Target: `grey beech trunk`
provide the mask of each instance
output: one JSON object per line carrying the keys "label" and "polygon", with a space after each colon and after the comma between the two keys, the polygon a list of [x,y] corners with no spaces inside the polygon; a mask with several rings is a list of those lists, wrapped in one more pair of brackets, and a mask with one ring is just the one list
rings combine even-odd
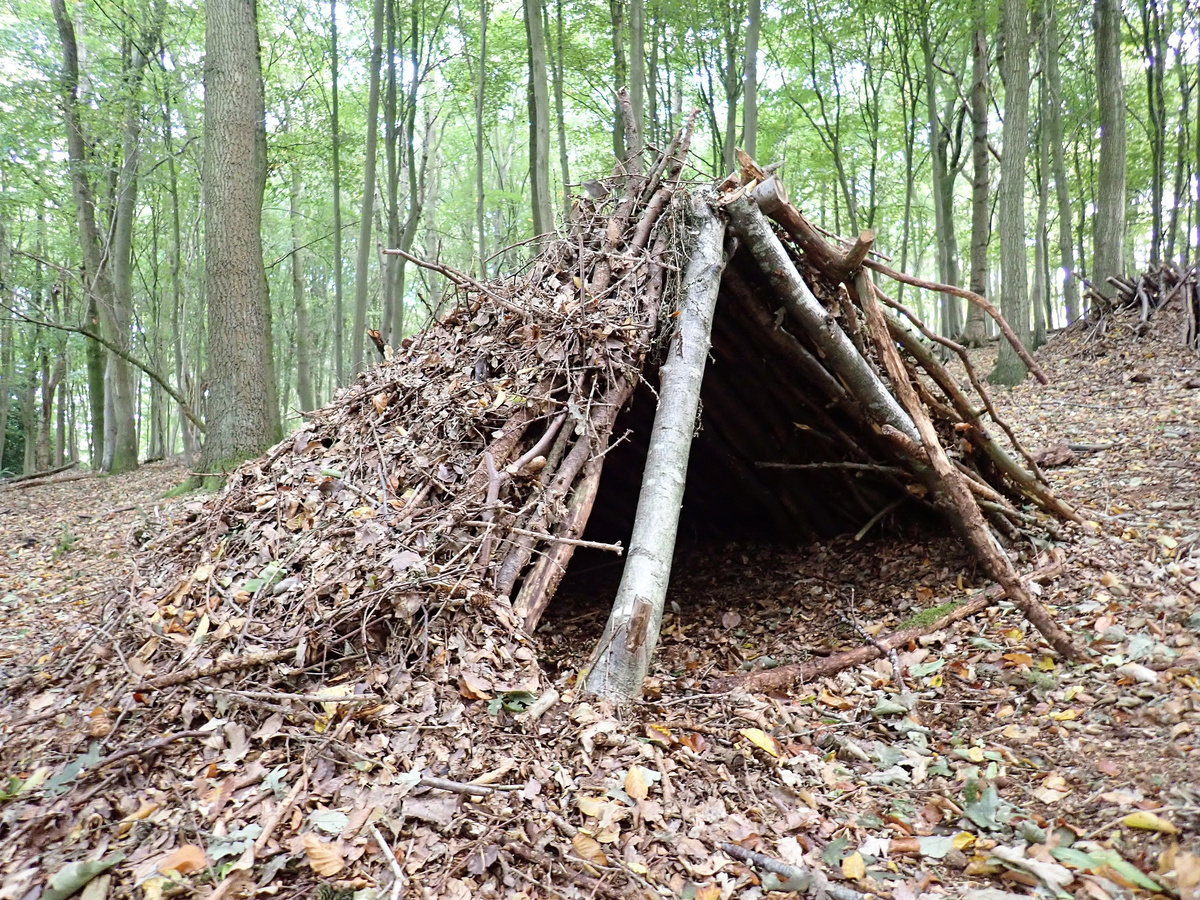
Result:
{"label": "grey beech trunk", "polygon": [[1062,277],[1063,300],[1067,322],[1073,321],[1080,314],[1080,295],[1078,281],[1074,274],[1076,266],[1072,230],[1072,204],[1064,157],[1061,78],[1059,64],[1059,39],[1057,10],[1055,0],[1043,0],[1044,63],[1045,85],[1048,95],[1044,110],[1046,120],[1043,138],[1048,146],[1055,189],[1058,218],[1058,252]]}
{"label": "grey beech trunk", "polygon": [[553,231],[555,226],[550,185],[549,137],[550,120],[546,49],[541,0],[524,0],[524,8],[528,53],[529,156],[530,189],[534,234],[541,235]]}
{"label": "grey beech trunk", "polygon": [[745,64],[743,107],[743,147],[749,156],[756,159],[757,149],[756,143],[758,120],[757,88],[758,82],[757,56],[761,25],[761,0],[749,0],[745,52]]}
{"label": "grey beech trunk", "polygon": [[636,133],[636,146],[629,148],[630,153],[640,153],[645,145],[645,86],[646,82],[645,47],[645,15],[644,0],[630,0],[630,78],[629,82],[630,102],[633,114]]}
{"label": "grey beech trunk", "polygon": [[207,0],[205,15],[204,196],[205,210],[205,290],[208,313],[209,386],[207,432],[201,463],[204,472],[216,472],[262,451],[279,437],[280,430],[270,331],[271,323],[261,240],[261,213],[267,166],[263,86],[255,0]]}
{"label": "grey beech trunk", "polygon": [[[385,161],[385,195],[387,247],[398,247],[401,237],[398,190],[400,177],[398,158],[397,88],[396,0],[386,0],[385,8],[386,52],[386,85],[384,101]],[[381,333],[384,340],[395,347],[402,336],[403,323],[395,324],[397,301],[400,257],[384,255],[379,259],[383,275],[383,303]]]}
{"label": "grey beech trunk", "polygon": [[[956,172],[949,166],[946,155],[950,123],[943,121],[939,111],[935,53],[927,18],[921,18],[920,37],[924,62],[926,103],[928,120],[933,201],[935,217],[935,238],[939,279],[944,283],[957,285],[959,276],[957,246],[953,217],[953,193]],[[943,336],[956,337],[961,327],[961,312],[958,297],[943,293],[940,297],[940,328]]]}
{"label": "grey beech trunk", "polygon": [[341,193],[339,98],[339,53],[337,33],[337,0],[330,0],[331,54],[331,133],[333,209],[334,316],[333,329],[335,385],[339,386],[345,383],[343,263]]}
{"label": "grey beech trunk", "polygon": [[1092,288],[1104,297],[1112,297],[1114,292],[1106,279],[1122,274],[1124,267],[1124,247],[1126,212],[1126,151],[1125,106],[1121,62],[1121,36],[1122,14],[1119,0],[1094,0],[1094,30],[1096,49],[1096,82],[1099,111],[1100,141],[1096,194],[1092,280]]}
{"label": "grey beech trunk", "polygon": [[[92,173],[97,166],[108,166],[96,158],[92,142],[85,133],[79,106],[79,57],[74,27],[63,0],[51,0],[63,54],[60,88],[67,138],[68,157],[89,309],[97,314],[99,328],[115,346],[127,353],[131,346],[132,306],[132,239],[136,205],[138,150],[142,117],[140,92],[147,59],[139,47],[156,45],[166,7],[159,3],[135,47],[130,46],[124,60],[124,80],[128,91],[121,121],[122,150],[118,169],[108,168],[107,182],[113,194],[109,207],[112,218],[102,232],[97,222],[98,207]],[[138,445],[134,414],[133,383],[127,361],[115,352],[105,353],[104,397],[92,396],[99,403],[92,416],[103,424],[94,438],[103,435],[93,452],[93,463],[99,455],[101,468],[118,473],[137,467]]]}
{"label": "grey beech trunk", "polygon": [[292,287],[296,321],[295,336],[297,394],[300,408],[305,411],[316,409],[312,378],[311,353],[311,338],[306,296],[306,278],[303,260],[303,238],[301,228],[301,206],[302,184],[299,166],[293,163],[289,196],[289,213],[292,243],[291,264]]}
{"label": "grey beech trunk", "polygon": [[376,183],[376,160],[378,141],[378,124],[381,62],[384,20],[384,0],[373,0],[373,19],[372,42],[369,66],[369,79],[362,205],[356,254],[355,287],[352,345],[352,371],[355,376],[366,368],[364,357],[365,334],[369,294],[370,259],[372,255],[371,236]]}
{"label": "grey beech trunk", "polygon": [[[484,121],[484,103],[487,78],[487,49],[488,7],[487,0],[480,0],[480,38],[478,79],[475,96],[475,207],[479,270],[481,277],[487,278],[487,250],[485,224],[485,182],[484,159],[485,142]],[[561,27],[561,6],[560,8],[560,29]]]}
{"label": "grey beech trunk", "polygon": [[566,138],[564,107],[564,81],[565,77],[563,0],[555,0],[556,16],[556,46],[555,83],[554,87],[555,99],[555,113],[561,181],[562,185],[564,221],[570,212],[571,202],[569,161]]}
{"label": "grey beech trunk", "polygon": [[[619,88],[628,84],[628,72],[624,36],[624,25],[625,13],[624,0],[609,0],[613,62],[614,87]],[[624,161],[626,152],[624,121],[619,106],[614,104],[613,135],[613,153],[618,162]],[[525,0],[527,5],[534,0]]]}
{"label": "grey beech trunk", "polygon": [[680,312],[660,376],[659,402],[653,426],[626,563],[609,620],[590,661],[585,684],[588,692],[619,701],[638,699],[657,643],[675,544],[691,446],[695,431],[702,382],[710,345],[711,327],[725,261],[723,249],[724,225],[711,211],[705,198],[693,194],[690,206],[691,227],[699,231],[681,285]]}
{"label": "grey beech trunk", "polygon": [[[1029,345],[1029,313],[1024,196],[1025,165],[1028,149],[1029,130],[1028,123],[1030,81],[1029,72],[1030,43],[1026,0],[1002,0],[1002,36],[1005,48],[1001,68],[1005,91],[1002,155],[998,193],[998,214],[1001,248],[1001,311],[1022,344]],[[1001,341],[997,363],[989,378],[993,383],[1011,385],[1023,380],[1027,371],[1026,365],[1006,341]]]}
{"label": "grey beech trunk", "polygon": [[1050,188],[1049,181],[1049,163],[1046,145],[1044,124],[1045,120],[1046,96],[1043,59],[1042,76],[1039,80],[1038,93],[1040,115],[1038,120],[1036,144],[1037,156],[1036,162],[1037,208],[1034,241],[1034,268],[1030,300],[1033,316],[1033,329],[1028,349],[1034,350],[1046,344],[1048,328],[1053,327],[1053,317],[1050,311],[1050,293],[1048,275],[1048,209]]}
{"label": "grey beech trunk", "polygon": [[[970,276],[970,290],[986,296],[990,226],[990,186],[987,126],[989,83],[989,66],[987,36],[987,0],[975,0],[975,13],[972,40],[972,79],[970,99],[972,131],[972,218]],[[981,347],[987,338],[982,307],[969,303],[966,319],[960,341],[970,347]]]}

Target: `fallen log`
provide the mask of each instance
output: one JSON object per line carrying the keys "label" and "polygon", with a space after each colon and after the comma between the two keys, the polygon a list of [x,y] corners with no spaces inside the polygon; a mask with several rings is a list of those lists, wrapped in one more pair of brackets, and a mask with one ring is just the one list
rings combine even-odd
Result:
{"label": "fallen log", "polygon": [[78,461],[72,461],[63,465],[46,470],[12,477],[7,479],[0,480],[0,488],[8,487],[17,484],[49,477],[71,469],[78,465]]}
{"label": "fallen log", "polygon": [[[983,611],[1005,597],[1007,593],[1002,585],[994,585],[931,621],[876,638],[875,642],[829,656],[767,670],[719,679],[712,687],[714,691],[727,692],[742,690],[750,692],[766,692],[782,690],[842,671],[853,666],[870,662],[893,650],[898,650],[926,635]],[[1041,568],[1024,577],[1026,581],[1044,584],[1059,576],[1065,567],[1061,561]]]}

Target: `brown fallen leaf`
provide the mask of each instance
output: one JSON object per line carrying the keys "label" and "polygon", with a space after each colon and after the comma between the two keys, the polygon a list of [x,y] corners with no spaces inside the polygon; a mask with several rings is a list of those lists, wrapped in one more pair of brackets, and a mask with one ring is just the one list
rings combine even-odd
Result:
{"label": "brown fallen leaf", "polygon": [[208,864],[204,850],[195,844],[185,844],[176,849],[160,862],[157,868],[159,872],[175,871],[182,875],[190,874],[205,868]]}
{"label": "brown fallen leaf", "polygon": [[303,844],[308,861],[314,872],[324,877],[331,877],[341,872],[345,866],[345,860],[337,843],[323,841],[314,833],[310,832],[303,835]]}

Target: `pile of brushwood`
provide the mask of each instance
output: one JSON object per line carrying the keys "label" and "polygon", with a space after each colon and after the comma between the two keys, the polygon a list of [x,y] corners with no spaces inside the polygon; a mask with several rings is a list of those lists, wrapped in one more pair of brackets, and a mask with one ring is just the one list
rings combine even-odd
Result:
{"label": "pile of brushwood", "polygon": [[[136,581],[115,594],[99,628],[70,638],[56,659],[6,685],[6,707],[31,711],[6,722],[0,771],[18,773],[0,813],[0,863],[17,898],[43,884],[83,883],[112,868],[120,895],[160,896],[175,883],[217,883],[216,897],[252,895],[255,885],[328,879],[350,887],[391,884],[392,896],[507,890],[518,867],[571,896],[648,896],[648,879],[668,877],[600,852],[595,834],[620,835],[619,820],[598,823],[573,800],[572,767],[623,743],[616,720],[591,713],[563,717],[572,685],[551,685],[539,667],[532,632],[582,538],[616,421],[653,355],[670,357],[688,315],[679,306],[694,285],[694,210],[719,220],[717,255],[736,303],[749,303],[767,338],[821,401],[860,429],[863,447],[899,472],[898,485],[950,521],[1000,588],[1065,656],[1080,654],[1016,571],[1003,545],[1076,516],[1051,493],[1031,457],[1014,440],[1006,450],[983,423],[994,411],[962,348],[934,334],[877,288],[868,270],[940,291],[873,258],[869,232],[847,245],[827,242],[789,203],[778,181],[744,158],[741,173],[704,194],[680,182],[691,130],[684,131],[643,171],[632,156],[602,200],[579,200],[564,235],[546,245],[522,275],[480,283],[446,268],[459,305],[362,376],[269,453],[236,469],[219,495],[183,505],[176,522],[145,539]],[[938,362],[932,343],[959,353],[970,374],[968,391]],[[658,631],[643,624],[612,643],[625,647]]]}
{"label": "pile of brushwood", "polygon": [[1114,276],[1107,279],[1113,293],[1111,297],[1103,296],[1093,289],[1089,289],[1088,296],[1095,309],[1102,313],[1098,317],[1101,326],[1108,324],[1108,314],[1117,311],[1138,310],[1139,321],[1133,328],[1140,335],[1144,333],[1154,312],[1174,302],[1179,303],[1184,313],[1184,332],[1181,336],[1186,345],[1200,350],[1200,266],[1181,266],[1169,260],[1148,268],[1134,278]]}

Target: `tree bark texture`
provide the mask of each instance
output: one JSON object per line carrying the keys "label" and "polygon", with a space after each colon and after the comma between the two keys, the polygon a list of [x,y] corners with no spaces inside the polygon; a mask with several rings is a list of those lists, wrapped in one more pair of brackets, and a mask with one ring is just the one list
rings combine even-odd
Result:
{"label": "tree bark texture", "polygon": [[[1005,90],[1003,134],[1003,152],[998,193],[998,213],[1001,248],[1001,311],[1022,344],[1029,346],[1029,313],[1024,196],[1025,165],[1028,147],[1029,71],[1030,46],[1026,0],[1002,0],[1002,30],[1005,46],[1001,69]],[[994,383],[1011,385],[1022,381],[1027,371],[1025,364],[1012,347],[1001,342],[997,363],[990,377]]]}
{"label": "tree bark texture", "polygon": [[746,40],[743,109],[743,138],[742,145],[746,153],[753,158],[757,156],[756,144],[758,120],[757,90],[758,84],[758,69],[757,65],[758,49],[761,27],[761,0],[749,0]]}
{"label": "tree bark texture", "polygon": [[692,194],[689,214],[699,233],[689,259],[681,289],[682,303],[660,377],[660,399],[650,441],[628,556],[609,621],[590,662],[586,682],[587,691],[613,700],[632,700],[638,697],[657,643],[670,572],[704,372],[710,346],[711,329],[725,260],[723,251],[724,223],[714,215],[705,198]]}
{"label": "tree bark texture", "polygon": [[528,44],[529,74],[530,149],[529,156],[532,213],[534,234],[541,235],[553,232],[555,225],[550,186],[549,134],[550,114],[545,36],[543,27],[542,0],[524,0],[526,32]]}
{"label": "tree bark texture", "polygon": [[330,0],[331,56],[331,139],[332,162],[334,286],[335,291],[333,328],[335,384],[339,386],[345,384],[343,264],[342,232],[339,109],[339,53],[337,33],[337,0]]}
{"label": "tree bark texture", "polygon": [[376,161],[378,142],[378,120],[384,13],[384,0],[374,0],[372,43],[369,67],[369,84],[362,207],[356,256],[355,283],[355,298],[352,343],[352,374],[357,375],[365,367],[364,352],[367,308],[369,300],[369,264],[372,253],[371,236],[376,184]]}
{"label": "tree bark texture", "polygon": [[1104,297],[1112,297],[1113,290],[1106,280],[1124,272],[1124,240],[1126,209],[1126,150],[1125,105],[1121,61],[1121,38],[1122,14],[1119,0],[1095,0],[1093,25],[1096,49],[1096,82],[1099,111],[1100,135],[1093,256],[1091,283],[1093,291]]}
{"label": "tree bark texture", "polygon": [[204,171],[205,175],[205,288],[208,310],[209,352],[208,431],[200,464],[205,472],[213,472],[259,453],[278,438],[278,407],[271,350],[270,323],[260,230],[267,161],[263,88],[255,0],[210,0],[206,6],[205,109]]}
{"label": "tree bark texture", "polygon": [[[986,12],[988,0],[975,0],[975,21],[972,38],[973,69],[970,102],[971,109],[973,178],[972,183],[972,213],[970,289],[980,295],[986,295],[988,260],[988,249],[991,231],[989,198],[990,190],[989,159],[987,132],[989,73]],[[966,320],[960,342],[970,347],[981,347],[986,339],[986,334],[983,310],[972,303],[968,309]]]}
{"label": "tree bark texture", "polygon": [[1080,312],[1080,293],[1075,271],[1076,265],[1072,232],[1072,206],[1064,156],[1062,113],[1062,92],[1059,56],[1058,17],[1054,0],[1043,2],[1043,19],[1045,54],[1045,77],[1048,96],[1045,108],[1045,137],[1051,157],[1051,170],[1054,181],[1058,216],[1058,249],[1063,281],[1062,288],[1067,323],[1073,322]]}

